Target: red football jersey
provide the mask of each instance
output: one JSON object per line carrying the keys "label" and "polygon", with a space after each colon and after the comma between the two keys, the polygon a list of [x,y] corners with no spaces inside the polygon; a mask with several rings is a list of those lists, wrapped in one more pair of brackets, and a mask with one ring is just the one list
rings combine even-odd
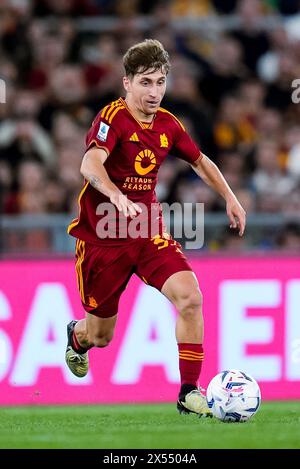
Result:
{"label": "red football jersey", "polygon": [[[200,149],[187,133],[178,119],[167,110],[160,107],[151,124],[140,122],[132,115],[124,99],[120,98],[105,107],[98,113],[86,138],[86,144],[87,150],[94,146],[104,149],[109,156],[105,162],[104,166],[112,182],[131,200],[157,212],[157,217],[162,228],[162,216],[155,192],[159,167],[168,154],[178,157],[191,163],[197,160],[201,155]],[[86,182],[79,196],[79,216],[69,224],[68,231],[72,236],[91,243],[115,242],[116,238],[123,241],[126,235],[120,235],[119,223],[116,230],[111,232],[106,238],[99,234],[99,222],[105,215],[102,204],[109,203],[109,199]],[[115,213],[119,215],[117,208]]]}

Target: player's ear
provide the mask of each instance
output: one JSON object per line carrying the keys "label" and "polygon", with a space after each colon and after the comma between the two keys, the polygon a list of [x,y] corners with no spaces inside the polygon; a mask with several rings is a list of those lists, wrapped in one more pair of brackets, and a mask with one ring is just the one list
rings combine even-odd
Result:
{"label": "player's ear", "polygon": [[130,81],[128,77],[126,76],[124,76],[123,79],[123,85],[125,89],[127,92],[130,91]]}

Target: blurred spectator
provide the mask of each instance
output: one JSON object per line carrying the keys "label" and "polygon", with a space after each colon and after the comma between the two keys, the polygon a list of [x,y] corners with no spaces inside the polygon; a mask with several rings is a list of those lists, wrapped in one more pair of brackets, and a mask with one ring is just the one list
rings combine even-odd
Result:
{"label": "blurred spectator", "polygon": [[234,173],[238,173],[242,180],[242,184],[244,184],[245,159],[240,153],[236,152],[224,152],[219,155],[218,164],[219,168],[220,166],[221,171],[226,171]]}
{"label": "blurred spectator", "polygon": [[289,223],[284,227],[277,240],[277,245],[283,250],[287,252],[295,253],[299,253],[300,249],[300,225],[295,223]]}
{"label": "blurred spectator", "polygon": [[250,80],[246,80],[240,85],[238,93],[239,100],[243,108],[243,113],[245,117],[254,128],[256,129],[259,118],[263,110],[264,104],[264,100],[266,92],[266,88],[263,83],[255,79]]}
{"label": "blurred spectator", "polygon": [[249,246],[247,245],[246,238],[238,236],[236,230],[232,230],[228,226],[223,232],[219,241],[218,250],[221,250],[227,254],[236,255],[247,252],[249,250]]}
{"label": "blurred spectator", "polygon": [[219,151],[230,150],[234,151],[248,148],[256,141],[256,131],[254,126],[248,118],[247,118],[244,107],[240,99],[233,95],[228,95],[221,100],[219,114],[216,119],[214,130],[215,141]]}
{"label": "blurred spectator", "polygon": [[292,15],[298,13],[300,9],[299,2],[298,0],[279,0],[277,1],[278,9],[283,15]]}
{"label": "blurred spectator", "polygon": [[204,102],[199,92],[195,78],[191,69],[187,72],[183,72],[184,64],[187,66],[186,61],[182,60],[179,63],[175,63],[170,76],[170,86],[162,105],[175,114],[182,122],[188,131],[198,143],[204,152],[213,153],[214,149],[213,132],[211,118],[205,107],[200,104]]}
{"label": "blurred spectator", "polygon": [[297,68],[297,59],[293,50],[288,50],[290,51],[280,53],[278,60],[278,76],[276,80],[269,85],[268,92],[266,98],[266,105],[277,109],[281,111],[286,111],[291,104],[291,85],[293,81],[297,75],[295,75]]}
{"label": "blurred spectator", "polygon": [[46,210],[46,199],[44,191],[44,185],[46,181],[46,173],[44,167],[39,163],[32,161],[26,161],[20,164],[17,181],[18,183],[18,195],[17,202],[18,206],[17,208],[18,212],[41,213]]}
{"label": "blurred spectator", "polygon": [[178,17],[186,16],[190,17],[205,16],[211,13],[211,4],[209,0],[184,0],[186,1],[180,0],[174,0],[172,3],[172,10],[175,16],[180,16]]}
{"label": "blurred spectator", "polygon": [[273,82],[278,78],[279,72],[279,56],[283,53],[288,50],[289,46],[289,40],[287,32],[284,27],[277,27],[269,33],[270,49],[260,56],[257,63],[257,71],[259,76],[263,81],[268,83]]}
{"label": "blurred spectator", "polygon": [[171,161],[167,159],[161,166],[158,178],[158,183],[156,187],[156,193],[160,201],[166,201],[170,193],[172,184],[177,176],[178,170],[178,166],[175,161]]}
{"label": "blurred spectator", "polygon": [[296,187],[296,180],[289,174],[284,172],[280,169],[278,145],[273,141],[263,141],[258,144],[255,156],[257,167],[253,175],[252,180],[253,187],[257,195],[257,207],[258,211],[265,212],[277,213],[282,210],[284,197],[286,197]]}
{"label": "blurred spectator", "polygon": [[207,69],[204,75],[200,80],[199,84],[201,93],[210,104],[214,106],[218,106],[223,96],[232,92],[235,91],[238,86],[247,75],[247,71],[243,63],[243,53],[239,42],[232,38],[228,37],[220,37],[214,46],[209,63],[206,64]]}
{"label": "blurred spectator", "polygon": [[282,137],[281,133],[282,125],[282,118],[280,112],[274,109],[270,108],[262,108],[257,118],[257,123],[256,128],[258,135],[258,140],[262,140],[279,141]]}
{"label": "blurred spectator", "polygon": [[10,194],[12,187],[13,179],[13,175],[11,167],[9,166],[7,162],[3,161],[0,160],[0,215],[3,211],[4,213],[4,208],[6,204],[6,202]]}
{"label": "blurred spectator", "polygon": [[53,177],[48,179],[45,184],[44,189],[45,196],[47,209],[47,212],[52,213],[63,213],[68,211],[67,196],[67,190],[62,181],[57,178],[53,176]]}
{"label": "blurred spectator", "polygon": [[91,15],[99,13],[100,11],[97,7],[97,2],[92,0],[35,0],[33,1],[35,9],[34,12],[36,16],[46,16],[50,15],[61,16],[69,16],[73,17],[82,15],[83,16]]}
{"label": "blurred spectator", "polygon": [[241,22],[238,30],[233,33],[233,37],[235,37],[241,45],[244,53],[244,60],[246,65],[252,72],[256,72],[256,66],[259,58],[265,53],[266,53],[270,46],[268,36],[263,29],[263,3],[259,0],[239,0],[237,7],[237,12]]}
{"label": "blurred spectator", "polygon": [[13,167],[17,167],[22,160],[26,158],[33,158],[38,161],[42,161],[47,166],[52,166],[55,161],[55,152],[53,143],[47,133],[38,123],[35,119],[35,109],[31,105],[35,106],[36,102],[34,96],[26,92],[22,92],[18,94],[17,103],[15,106],[14,113],[11,118],[3,121],[0,125],[0,145],[1,153],[0,158],[5,160]]}
{"label": "blurred spectator", "polygon": [[285,142],[287,150],[287,157],[286,166],[289,172],[293,175],[300,181],[300,125],[290,125],[286,131],[285,138]]}
{"label": "blurred spectator", "polygon": [[45,194],[43,190],[46,179],[46,173],[43,165],[33,160],[28,160],[20,163],[16,182],[16,190],[14,190],[6,200],[5,212],[10,213],[36,213],[40,214],[46,212],[46,201]]}
{"label": "blurred spectator", "polygon": [[224,3],[224,0],[212,0],[212,3],[217,12],[222,14],[226,14],[233,13],[237,5],[238,0],[226,0]]}

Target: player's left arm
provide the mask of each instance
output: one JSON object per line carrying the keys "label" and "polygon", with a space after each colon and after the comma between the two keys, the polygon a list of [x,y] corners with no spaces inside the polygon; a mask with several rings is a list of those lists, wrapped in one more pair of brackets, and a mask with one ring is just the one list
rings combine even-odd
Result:
{"label": "player's left arm", "polygon": [[239,235],[243,236],[246,224],[246,213],[241,205],[219,169],[207,156],[202,153],[201,154],[198,159],[191,164],[191,165],[195,171],[204,182],[211,187],[223,197],[226,202],[226,210],[230,223],[230,228],[239,228]]}
{"label": "player's left arm", "polygon": [[246,222],[246,215],[245,211],[239,202],[222,174],[216,165],[205,155],[200,151],[197,145],[185,130],[182,124],[175,122],[176,127],[173,127],[175,136],[173,145],[170,152],[171,154],[189,162],[197,174],[202,178],[205,183],[211,187],[225,199],[226,203],[226,209],[230,222],[230,228],[239,228],[239,234],[241,237],[244,233]]}

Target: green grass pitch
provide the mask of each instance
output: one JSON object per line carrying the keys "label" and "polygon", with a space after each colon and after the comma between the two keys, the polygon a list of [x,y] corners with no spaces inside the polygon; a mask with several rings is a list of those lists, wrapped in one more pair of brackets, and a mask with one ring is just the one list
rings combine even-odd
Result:
{"label": "green grass pitch", "polygon": [[215,419],[200,419],[195,415],[179,415],[172,404],[132,405],[114,405],[47,407],[26,407],[0,408],[0,448],[12,449],[17,448],[42,448],[46,449],[59,448],[68,448],[155,449],[254,448],[300,448],[300,402],[265,402],[253,419],[246,423],[223,423]]}

